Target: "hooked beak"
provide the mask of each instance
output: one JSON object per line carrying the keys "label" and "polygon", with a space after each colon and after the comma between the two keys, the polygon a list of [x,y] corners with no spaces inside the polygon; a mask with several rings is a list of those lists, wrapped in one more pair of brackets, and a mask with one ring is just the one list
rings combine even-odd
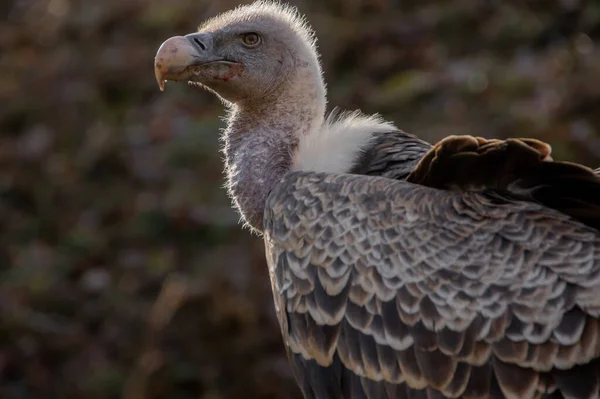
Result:
{"label": "hooked beak", "polygon": [[208,79],[230,80],[235,75],[239,76],[243,70],[242,64],[226,60],[213,54],[212,47],[207,39],[206,34],[199,33],[185,36],[179,36],[171,37],[161,44],[156,54],[154,66],[156,79],[160,90],[163,91],[166,80],[178,81],[187,80],[199,81],[203,83]]}

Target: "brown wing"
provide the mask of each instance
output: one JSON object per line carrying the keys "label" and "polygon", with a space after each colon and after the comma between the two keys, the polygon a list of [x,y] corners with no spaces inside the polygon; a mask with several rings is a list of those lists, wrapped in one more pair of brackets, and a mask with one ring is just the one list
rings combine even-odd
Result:
{"label": "brown wing", "polygon": [[598,397],[600,376],[600,295],[600,233],[556,211],[534,203],[509,200],[479,192],[450,192],[383,178],[354,175],[328,175],[298,172],[287,175],[268,198],[265,215],[265,241],[276,307],[284,338],[297,376],[306,398],[385,399],[409,397],[520,398],[556,397],[589,398]]}
{"label": "brown wing", "polygon": [[591,169],[574,163],[553,161],[550,155],[552,150],[549,145],[538,140],[527,139],[490,140],[469,136],[451,136],[439,142],[428,151],[407,178],[410,182],[436,188],[454,190],[483,190],[490,189],[522,200],[533,201],[558,210],[596,229],[600,229],[600,177]]}

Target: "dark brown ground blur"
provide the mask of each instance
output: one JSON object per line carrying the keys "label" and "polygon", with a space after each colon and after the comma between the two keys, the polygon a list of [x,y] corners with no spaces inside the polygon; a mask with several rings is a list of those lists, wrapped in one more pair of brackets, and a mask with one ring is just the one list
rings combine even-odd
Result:
{"label": "dark brown ground blur", "polygon": [[[168,84],[166,92],[159,93],[153,74],[153,57],[161,42],[172,35],[190,33],[202,20],[239,3],[231,0],[10,0],[0,4],[0,266],[0,398],[204,398],[300,398],[285,358],[274,314],[260,239],[241,230],[224,191],[217,135],[223,110],[216,97],[183,84]],[[381,113],[402,128],[430,140],[461,133],[492,137],[529,136],[553,143],[555,157],[600,166],[600,2],[489,0],[420,1],[382,0],[296,1],[317,30],[332,105]]]}

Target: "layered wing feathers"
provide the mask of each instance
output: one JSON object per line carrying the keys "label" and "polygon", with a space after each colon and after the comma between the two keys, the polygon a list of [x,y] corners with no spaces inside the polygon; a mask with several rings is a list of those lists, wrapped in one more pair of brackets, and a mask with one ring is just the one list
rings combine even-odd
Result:
{"label": "layered wing feathers", "polygon": [[[329,175],[297,172],[287,175],[269,196],[265,216],[265,238],[276,306],[284,338],[307,398],[486,397],[532,398],[555,393],[567,398],[574,389],[585,397],[597,396],[600,347],[598,316],[600,308],[600,243],[598,231],[539,204],[513,200],[492,193],[450,192],[390,179],[353,175]],[[326,390],[331,383],[338,387],[335,393]]]}

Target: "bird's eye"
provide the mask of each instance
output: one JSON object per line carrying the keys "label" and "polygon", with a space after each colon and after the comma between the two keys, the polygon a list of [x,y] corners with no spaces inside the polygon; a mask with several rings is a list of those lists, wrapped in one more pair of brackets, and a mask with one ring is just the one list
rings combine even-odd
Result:
{"label": "bird's eye", "polygon": [[242,35],[242,37],[243,43],[247,46],[252,47],[257,46],[260,42],[260,36],[256,33],[246,33]]}

